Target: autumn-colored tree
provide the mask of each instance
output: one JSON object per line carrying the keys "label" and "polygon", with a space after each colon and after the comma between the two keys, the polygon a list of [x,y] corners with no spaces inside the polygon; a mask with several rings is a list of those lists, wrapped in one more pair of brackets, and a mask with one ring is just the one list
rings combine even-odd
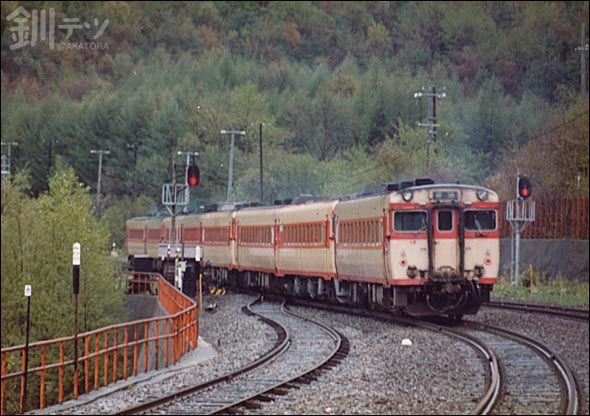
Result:
{"label": "autumn-colored tree", "polygon": [[589,133],[588,102],[586,101],[552,119],[547,125],[543,131],[534,133],[526,145],[520,148],[515,147],[508,150],[497,173],[489,178],[487,182],[490,187],[499,191],[502,198],[513,199],[517,172],[528,175],[532,179],[534,197],[541,198],[558,198],[579,195],[588,195],[589,146],[588,141]]}

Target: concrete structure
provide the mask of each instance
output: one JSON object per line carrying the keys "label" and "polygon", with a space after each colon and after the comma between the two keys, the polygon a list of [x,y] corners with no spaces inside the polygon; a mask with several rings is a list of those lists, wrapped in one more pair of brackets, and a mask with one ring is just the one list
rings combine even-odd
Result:
{"label": "concrete structure", "polygon": [[[526,271],[530,263],[534,270],[544,272],[552,278],[560,274],[572,280],[589,282],[589,251],[590,245],[588,240],[526,239],[521,239],[520,267],[522,271]],[[501,274],[508,275],[510,271],[510,239],[502,239],[500,247]]]}

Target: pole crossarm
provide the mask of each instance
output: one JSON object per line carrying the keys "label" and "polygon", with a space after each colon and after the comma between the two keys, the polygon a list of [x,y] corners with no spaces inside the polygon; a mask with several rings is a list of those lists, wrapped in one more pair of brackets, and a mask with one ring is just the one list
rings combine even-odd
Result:
{"label": "pole crossarm", "polygon": [[414,93],[414,98],[416,99],[424,97],[431,98],[429,102],[431,113],[428,123],[418,123],[418,127],[424,127],[428,128],[427,134],[426,151],[426,174],[429,175],[430,165],[430,146],[433,141],[436,141],[437,136],[437,132],[436,130],[439,125],[436,118],[436,99],[443,99],[447,97],[446,92],[438,93],[436,91],[436,87],[432,86],[431,88],[431,92],[426,91],[423,86],[421,91]]}

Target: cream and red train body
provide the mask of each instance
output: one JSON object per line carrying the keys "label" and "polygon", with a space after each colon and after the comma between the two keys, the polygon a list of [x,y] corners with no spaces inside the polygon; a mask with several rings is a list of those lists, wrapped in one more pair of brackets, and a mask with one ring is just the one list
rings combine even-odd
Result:
{"label": "cream and red train body", "polygon": [[198,246],[202,255],[201,265],[207,264],[214,280],[220,284],[236,284],[286,294],[349,304],[368,304],[375,307],[398,308],[413,314],[447,314],[453,316],[476,312],[481,303],[488,300],[499,271],[499,225],[497,219],[499,204],[497,193],[481,187],[451,184],[433,184],[427,180],[400,189],[396,184],[391,192],[342,200],[333,200],[267,207],[253,207],[179,216],[175,219],[179,244],[172,247],[172,253],[162,253],[170,237],[171,218],[138,218],[127,221],[127,245],[130,261],[146,259],[148,268],[164,271],[172,263],[176,247],[188,261]]}

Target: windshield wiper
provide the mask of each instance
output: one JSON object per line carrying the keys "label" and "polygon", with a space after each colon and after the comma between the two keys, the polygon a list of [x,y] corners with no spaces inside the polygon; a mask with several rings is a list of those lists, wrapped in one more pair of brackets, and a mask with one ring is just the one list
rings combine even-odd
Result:
{"label": "windshield wiper", "polygon": [[474,216],[475,222],[476,225],[480,234],[480,236],[482,236],[484,235],[483,232],[481,225],[477,217],[478,216]]}

